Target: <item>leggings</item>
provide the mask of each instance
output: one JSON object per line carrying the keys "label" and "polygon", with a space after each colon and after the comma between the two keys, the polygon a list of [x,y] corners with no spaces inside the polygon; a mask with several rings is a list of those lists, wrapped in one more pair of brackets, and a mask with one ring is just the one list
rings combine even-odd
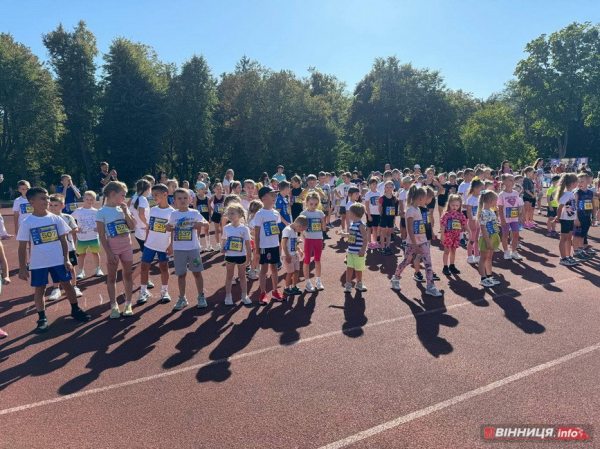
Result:
{"label": "leggings", "polygon": [[[431,259],[429,242],[425,242],[418,245],[421,251],[421,261],[424,261],[427,283],[427,287],[429,288],[434,286],[432,266]],[[407,266],[412,265],[416,255],[414,248],[411,243],[407,240],[405,251],[404,258],[398,266],[396,270],[395,274],[398,278]]]}
{"label": "leggings", "polygon": [[479,257],[479,249],[478,240],[480,232],[480,227],[476,224],[477,225],[473,228],[470,227],[470,233],[469,240],[467,248],[467,255],[469,256],[474,255],[472,256]]}

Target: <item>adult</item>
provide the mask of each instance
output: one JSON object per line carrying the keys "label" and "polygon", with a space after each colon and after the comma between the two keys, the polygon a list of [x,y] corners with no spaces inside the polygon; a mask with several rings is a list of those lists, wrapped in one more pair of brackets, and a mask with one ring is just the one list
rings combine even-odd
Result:
{"label": "adult", "polygon": [[273,178],[277,179],[278,183],[279,182],[286,180],[287,180],[286,175],[282,172],[284,172],[284,167],[281,165],[280,164],[277,168],[277,173],[273,175]]}
{"label": "adult", "polygon": [[100,162],[100,173],[96,177],[97,184],[98,188],[98,192],[101,197],[102,193],[102,190],[106,184],[112,181],[118,181],[117,174],[116,170],[114,169],[109,172],[109,164],[106,162]]}
{"label": "adult", "polygon": [[510,168],[510,162],[506,160],[502,162],[501,167],[498,173],[501,175],[504,174],[513,174],[513,172]]}
{"label": "adult", "polygon": [[262,187],[267,186],[268,186],[270,182],[270,177],[269,179],[268,173],[264,172],[260,175],[257,185],[257,189],[260,190]]}
{"label": "adult", "polygon": [[538,213],[541,214],[542,212],[541,201],[543,197],[543,188],[544,172],[543,167],[544,161],[542,158],[538,158],[534,164],[534,168],[536,172],[536,182],[535,186],[536,192],[536,205],[538,209]]}
{"label": "adult", "polygon": [[232,169],[228,169],[226,172],[222,183],[224,190],[226,194],[230,194],[230,185],[234,180],[234,172]]}
{"label": "adult", "polygon": [[157,175],[156,180],[157,185],[158,183],[166,185],[168,181],[167,173],[163,170],[160,170]]}
{"label": "adult", "polygon": [[384,172],[387,171],[391,171],[391,164],[387,163],[388,164],[385,164]]}
{"label": "adult", "polygon": [[414,177],[417,178],[418,176],[422,176],[421,170],[421,166],[419,164],[415,164],[414,167]]}

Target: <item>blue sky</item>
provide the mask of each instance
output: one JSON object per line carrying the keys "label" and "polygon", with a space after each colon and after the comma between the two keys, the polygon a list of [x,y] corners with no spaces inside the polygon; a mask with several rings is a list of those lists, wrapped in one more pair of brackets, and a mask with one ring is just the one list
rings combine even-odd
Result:
{"label": "blue sky", "polygon": [[163,61],[181,63],[195,53],[204,55],[216,76],[231,69],[243,54],[274,70],[289,69],[304,77],[310,65],[347,83],[350,92],[370,69],[375,58],[395,55],[404,62],[411,62],[416,67],[440,70],[450,88],[468,91],[483,99],[503,89],[504,83],[512,77],[517,62],[524,57],[525,44],[542,34],[550,34],[574,21],[600,23],[600,1],[512,0],[396,0],[303,0],[255,1],[129,0],[73,0],[13,0],[4,4],[0,18],[0,31],[10,33],[42,59],[46,59],[46,51],[41,42],[41,34],[54,30],[60,21],[70,30],[82,18],[97,37],[99,50],[106,53],[113,38],[121,36],[153,46]]}

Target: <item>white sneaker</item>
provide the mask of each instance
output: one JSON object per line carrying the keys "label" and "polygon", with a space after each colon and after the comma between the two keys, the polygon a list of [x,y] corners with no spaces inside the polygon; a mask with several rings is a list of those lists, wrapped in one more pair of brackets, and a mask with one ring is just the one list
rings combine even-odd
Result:
{"label": "white sneaker", "polygon": [[474,256],[474,263],[477,264],[480,262],[480,256],[476,256],[475,258]]}
{"label": "white sneaker", "polygon": [[311,293],[315,292],[316,290],[315,288],[310,281],[307,281],[305,287],[305,291]]}
{"label": "white sneaker", "polygon": [[234,304],[231,295],[226,295],[225,299],[224,304],[228,306],[233,306]]}
{"label": "white sneaker", "polygon": [[221,251],[221,247],[220,242],[218,245],[217,243],[215,250],[216,252],[220,252]]}
{"label": "white sneaker", "polygon": [[252,300],[251,299],[247,294],[245,297],[241,298],[241,301],[246,305],[250,305],[252,304]]}
{"label": "white sneaker", "polygon": [[251,270],[248,274],[248,278],[252,280],[257,280],[259,277],[259,271],[257,270]]}
{"label": "white sneaker", "polygon": [[391,280],[391,288],[394,290],[398,291],[401,289],[400,284],[400,279],[395,276],[393,276]]}
{"label": "white sneaker", "polygon": [[492,277],[487,279],[489,280],[488,281],[492,283],[494,285],[499,285],[501,282],[496,279]]}
{"label": "white sneaker", "polygon": [[61,297],[61,293],[60,288],[57,288],[53,289],[49,297],[48,296],[48,300],[53,301],[57,300]]}
{"label": "white sneaker", "polygon": [[214,250],[214,249],[210,244],[206,249],[207,252],[213,252]]}
{"label": "white sneaker", "polygon": [[352,284],[350,283],[345,283],[344,290],[345,293],[351,293],[352,289]]}
{"label": "white sneaker", "polygon": [[316,289],[320,291],[323,291],[325,288],[322,283],[321,280],[322,279],[317,278],[316,283]]}
{"label": "white sneaker", "polygon": [[77,298],[78,298],[83,296],[83,294],[80,289],[76,286],[74,286],[74,290]]}
{"label": "white sneaker", "polygon": [[185,296],[179,296],[177,303],[174,305],[173,310],[181,310],[185,307],[189,305],[189,303]]}
{"label": "white sneaker", "polygon": [[471,256],[467,257],[467,263],[472,264],[476,263],[475,262],[475,258],[474,256]]}
{"label": "white sneaker", "polygon": [[512,252],[511,257],[512,259],[517,260],[522,260],[522,257],[515,251],[516,252]]}
{"label": "white sneaker", "polygon": [[481,285],[485,287],[491,287],[495,285],[494,283],[489,280],[489,278],[484,278],[486,279],[480,280],[480,285]]}
{"label": "white sneaker", "polygon": [[510,260],[512,258],[511,255],[511,251],[508,250],[504,252],[504,259],[506,260]]}
{"label": "white sneaker", "polygon": [[79,269],[76,278],[77,280],[81,280],[85,278],[85,271],[83,269]]}
{"label": "white sneaker", "polygon": [[442,293],[434,286],[427,288],[425,292],[426,294],[431,296],[438,297],[442,296]]}
{"label": "white sneaker", "polygon": [[102,268],[98,267],[95,270],[94,275],[95,277],[99,277],[104,276],[104,274],[101,269]]}
{"label": "white sneaker", "polygon": [[152,296],[148,291],[144,291],[146,292],[140,292],[139,296],[137,300],[137,304],[142,304],[146,303],[148,299]]}
{"label": "white sneaker", "polygon": [[364,286],[362,282],[357,282],[356,286],[355,287],[356,290],[362,292],[366,292],[367,290],[366,286]]}

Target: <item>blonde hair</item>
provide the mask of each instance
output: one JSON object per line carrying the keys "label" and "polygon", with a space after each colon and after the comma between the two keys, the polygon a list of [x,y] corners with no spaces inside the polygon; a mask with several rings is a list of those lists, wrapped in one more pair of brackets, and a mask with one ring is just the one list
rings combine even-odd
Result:
{"label": "blonde hair", "polygon": [[576,174],[572,173],[566,173],[561,176],[561,178],[559,181],[558,187],[557,202],[561,198],[565,191],[566,191],[567,187],[577,182],[578,178]]}
{"label": "blonde hair", "polygon": [[240,197],[238,195],[234,194],[230,194],[226,196],[223,202],[223,207],[226,208],[232,203],[240,203],[241,201]]}
{"label": "blonde hair", "polygon": [[480,220],[484,204],[489,201],[493,198],[498,198],[498,196],[495,191],[490,190],[486,190],[481,192],[478,203],[477,218],[477,220]]}
{"label": "blonde hair", "polygon": [[422,197],[426,197],[427,193],[425,189],[421,187],[419,187],[414,184],[409,188],[406,201],[411,207],[415,202],[419,201]]}
{"label": "blonde hair", "polygon": [[225,212],[226,213],[233,211],[238,213],[242,219],[246,219],[245,210],[242,205],[238,202],[231,202],[233,203],[226,207]]}
{"label": "blonde hair", "polygon": [[248,207],[248,221],[252,220],[258,211],[260,211],[263,207],[263,203],[259,200],[255,200],[251,201]]}
{"label": "blonde hair", "polygon": [[128,189],[127,185],[125,183],[118,181],[111,181],[106,184],[102,190],[102,193],[104,197],[108,197],[111,193],[116,193],[123,192],[127,193]]}
{"label": "blonde hair", "polygon": [[311,192],[309,193],[308,193],[305,199],[305,204],[308,204],[308,201],[312,199],[316,199],[319,203],[320,202],[320,198],[318,194],[315,192]]}
{"label": "blonde hair", "polygon": [[458,210],[460,211],[462,208],[462,196],[457,194],[450,194],[448,198],[446,205],[444,209],[444,213],[447,213],[450,209],[449,205],[453,202],[458,202],[459,206]]}
{"label": "blonde hair", "polygon": [[96,192],[95,192],[91,190],[88,190],[84,192],[84,197],[89,196],[94,197],[92,198],[96,199]]}

